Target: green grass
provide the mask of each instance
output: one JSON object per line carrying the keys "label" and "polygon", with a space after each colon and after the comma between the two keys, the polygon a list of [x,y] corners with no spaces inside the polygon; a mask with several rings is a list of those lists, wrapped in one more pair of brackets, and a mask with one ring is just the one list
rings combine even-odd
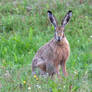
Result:
{"label": "green grass", "polygon": [[[92,40],[92,1],[90,0],[83,0],[83,4],[79,4],[79,0],[75,1],[76,0],[69,0],[67,1],[63,0],[57,1],[59,0],[50,0],[52,1],[46,0],[42,0],[44,1],[38,0],[8,0],[0,0],[0,92],[50,92],[51,89],[52,91],[53,92],[92,92]],[[53,28],[48,19],[47,12],[48,9],[52,10],[52,11],[60,24],[61,20],[69,9],[73,11],[73,15],[71,20],[65,29],[65,34],[69,42],[71,50],[71,53],[68,61],[67,62],[67,70],[69,74],[69,75],[66,79],[63,75],[61,71],[62,79],[60,80],[56,79],[52,80],[48,78],[43,78],[39,76],[39,80],[37,81],[32,77],[31,72],[31,68],[32,60],[35,54],[39,48],[51,39],[54,35],[54,33]],[[32,89],[27,89],[30,87]],[[26,83],[23,82],[26,81]]]}

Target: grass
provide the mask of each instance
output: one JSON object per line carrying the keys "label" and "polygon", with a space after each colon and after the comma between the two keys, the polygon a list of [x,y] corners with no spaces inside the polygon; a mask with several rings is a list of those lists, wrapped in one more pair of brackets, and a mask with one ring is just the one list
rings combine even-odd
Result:
{"label": "grass", "polygon": [[[55,0],[56,1],[52,0],[51,1],[47,0],[42,0],[44,1],[38,0],[15,0],[0,0],[0,92],[92,92],[92,40],[92,10],[92,1],[90,0],[83,0],[83,4],[79,4],[79,1],[71,0],[66,1],[64,0],[59,0],[61,1]],[[54,33],[53,28],[48,19],[47,15],[47,11],[48,9],[52,10],[52,11],[56,17],[60,25],[61,20],[69,9],[73,11],[73,15],[71,20],[65,29],[65,34],[69,42],[71,50],[70,58],[67,62],[67,70],[69,74],[70,75],[66,78],[62,75],[62,71],[61,73],[62,77],[61,81],[56,78],[56,80],[52,80],[48,78],[43,78],[39,76],[38,75],[39,80],[37,82],[36,79],[31,76],[31,68],[32,60],[35,54],[39,48],[51,39],[54,35]]]}

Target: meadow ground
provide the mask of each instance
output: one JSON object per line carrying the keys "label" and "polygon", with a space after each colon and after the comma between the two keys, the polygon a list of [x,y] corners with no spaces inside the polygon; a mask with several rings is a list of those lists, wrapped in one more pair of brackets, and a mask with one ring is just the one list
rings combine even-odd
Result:
{"label": "meadow ground", "polygon": [[[42,0],[0,0],[0,92],[92,92],[92,0],[83,0],[82,4],[79,3],[79,0]],[[38,76],[38,81],[34,78],[31,75],[31,67],[32,59],[39,47],[40,47],[50,40],[54,35],[53,27],[50,23],[47,16],[47,10],[52,10],[52,11],[56,17],[60,24],[61,20],[69,9],[73,11],[73,15],[69,23],[66,27],[65,30],[65,34],[70,44],[71,52],[69,60],[67,62],[67,70],[69,74],[69,75],[66,79],[63,75],[61,71],[62,78],[61,80],[55,79],[57,80],[52,80],[48,78],[42,78]]]}

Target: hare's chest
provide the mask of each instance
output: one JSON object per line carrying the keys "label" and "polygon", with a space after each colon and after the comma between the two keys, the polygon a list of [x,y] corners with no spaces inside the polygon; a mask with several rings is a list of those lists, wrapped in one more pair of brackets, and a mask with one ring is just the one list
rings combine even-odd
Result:
{"label": "hare's chest", "polygon": [[57,48],[57,50],[55,54],[56,55],[56,59],[58,63],[66,59],[68,59],[68,58],[70,54],[70,49],[69,45],[64,45],[66,46],[63,46],[59,48]]}
{"label": "hare's chest", "polygon": [[66,59],[69,57],[70,53],[70,47],[68,46],[64,48],[63,51],[63,58]]}

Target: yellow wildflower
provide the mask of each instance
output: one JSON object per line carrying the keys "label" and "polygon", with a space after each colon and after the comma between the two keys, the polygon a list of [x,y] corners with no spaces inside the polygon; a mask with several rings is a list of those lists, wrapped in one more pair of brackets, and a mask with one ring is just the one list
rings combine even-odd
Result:
{"label": "yellow wildflower", "polygon": [[34,77],[37,81],[38,79],[38,78],[36,74],[35,73]]}
{"label": "yellow wildflower", "polygon": [[36,79],[38,82],[38,77]]}
{"label": "yellow wildflower", "polygon": [[35,73],[34,78],[37,78],[36,74]]}
{"label": "yellow wildflower", "polygon": [[24,84],[26,84],[26,81],[23,81]]}

